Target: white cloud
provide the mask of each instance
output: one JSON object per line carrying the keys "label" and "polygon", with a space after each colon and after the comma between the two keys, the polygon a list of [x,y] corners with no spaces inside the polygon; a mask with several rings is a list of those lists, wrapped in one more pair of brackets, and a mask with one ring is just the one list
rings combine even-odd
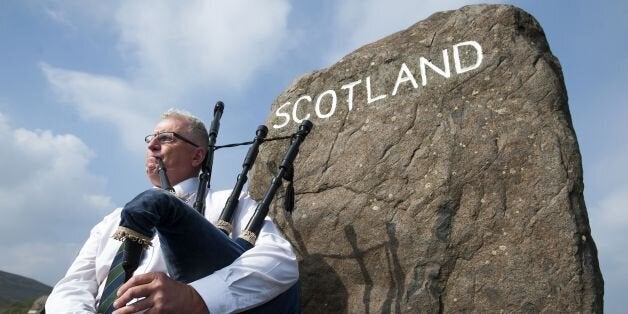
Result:
{"label": "white cloud", "polygon": [[40,9],[54,22],[69,28],[74,31],[87,28],[102,27],[106,24],[110,23],[112,13],[119,6],[120,0],[111,0],[107,1],[95,0],[67,1],[68,0],[45,0],[38,2],[34,2],[39,10]]}
{"label": "white cloud", "polygon": [[3,175],[3,179],[0,183],[0,207],[4,216],[0,221],[0,242],[4,250],[0,257],[0,269],[26,275],[50,273],[58,279],[68,267],[68,260],[74,255],[67,252],[75,251],[87,235],[90,228],[106,213],[113,209],[114,205],[108,197],[98,192],[104,188],[105,180],[89,173],[88,166],[94,154],[79,138],[70,134],[55,134],[46,130],[13,129],[4,115],[0,114],[0,144],[3,148],[0,152],[0,171]]}
{"label": "white cloud", "polygon": [[46,14],[49,18],[57,23],[64,25],[72,29],[76,29],[76,27],[67,19],[66,15],[63,11],[59,11],[51,8],[46,8],[45,11]]}
{"label": "white cloud", "polygon": [[120,46],[124,56],[132,56],[137,64],[137,79],[149,81],[144,83],[151,85],[156,84],[176,90],[180,90],[194,86],[211,86],[216,84],[234,88],[241,87],[258,69],[281,53],[281,42],[287,37],[287,18],[290,8],[288,1],[277,0],[273,1],[190,1],[183,5],[177,2],[167,1],[142,1],[124,2],[119,8],[115,17],[116,26],[120,35]]}
{"label": "white cloud", "polygon": [[169,97],[156,90],[152,92],[135,88],[126,81],[118,78],[56,68],[42,62],[41,68],[52,88],[61,100],[75,107],[83,119],[103,121],[112,125],[117,129],[122,140],[130,150],[140,152],[144,147],[137,144],[137,139],[143,137],[147,131],[152,129],[153,124],[160,111],[166,107]]}

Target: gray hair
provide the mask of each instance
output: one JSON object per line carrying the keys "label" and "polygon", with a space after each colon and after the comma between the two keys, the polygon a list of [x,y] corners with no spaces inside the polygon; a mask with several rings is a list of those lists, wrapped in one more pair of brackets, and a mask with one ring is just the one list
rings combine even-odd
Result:
{"label": "gray hair", "polygon": [[180,119],[186,121],[188,125],[188,131],[194,139],[198,140],[201,147],[207,148],[209,144],[208,132],[203,122],[197,117],[187,111],[173,108],[169,109],[161,115],[161,120],[168,119]]}

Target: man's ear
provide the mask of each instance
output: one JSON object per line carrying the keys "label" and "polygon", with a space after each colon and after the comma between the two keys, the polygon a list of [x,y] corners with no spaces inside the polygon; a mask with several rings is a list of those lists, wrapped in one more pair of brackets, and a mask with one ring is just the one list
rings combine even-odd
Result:
{"label": "man's ear", "polygon": [[198,147],[200,148],[195,148],[195,150],[193,154],[192,164],[195,168],[196,167],[202,164],[205,158],[206,152],[206,150],[202,148]]}

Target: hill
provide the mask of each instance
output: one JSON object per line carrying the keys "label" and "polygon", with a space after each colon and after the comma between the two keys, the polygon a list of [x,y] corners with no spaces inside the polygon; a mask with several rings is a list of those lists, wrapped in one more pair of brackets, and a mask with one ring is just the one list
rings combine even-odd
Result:
{"label": "hill", "polygon": [[10,307],[12,304],[20,302],[31,302],[40,296],[49,294],[53,288],[49,286],[32,279],[25,277],[2,271],[0,271],[0,312]]}

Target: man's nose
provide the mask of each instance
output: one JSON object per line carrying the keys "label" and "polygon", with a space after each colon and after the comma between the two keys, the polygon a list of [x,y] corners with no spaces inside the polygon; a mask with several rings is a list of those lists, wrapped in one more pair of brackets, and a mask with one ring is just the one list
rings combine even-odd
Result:
{"label": "man's nose", "polygon": [[160,149],[161,145],[156,136],[152,138],[147,145],[148,149],[152,151]]}

